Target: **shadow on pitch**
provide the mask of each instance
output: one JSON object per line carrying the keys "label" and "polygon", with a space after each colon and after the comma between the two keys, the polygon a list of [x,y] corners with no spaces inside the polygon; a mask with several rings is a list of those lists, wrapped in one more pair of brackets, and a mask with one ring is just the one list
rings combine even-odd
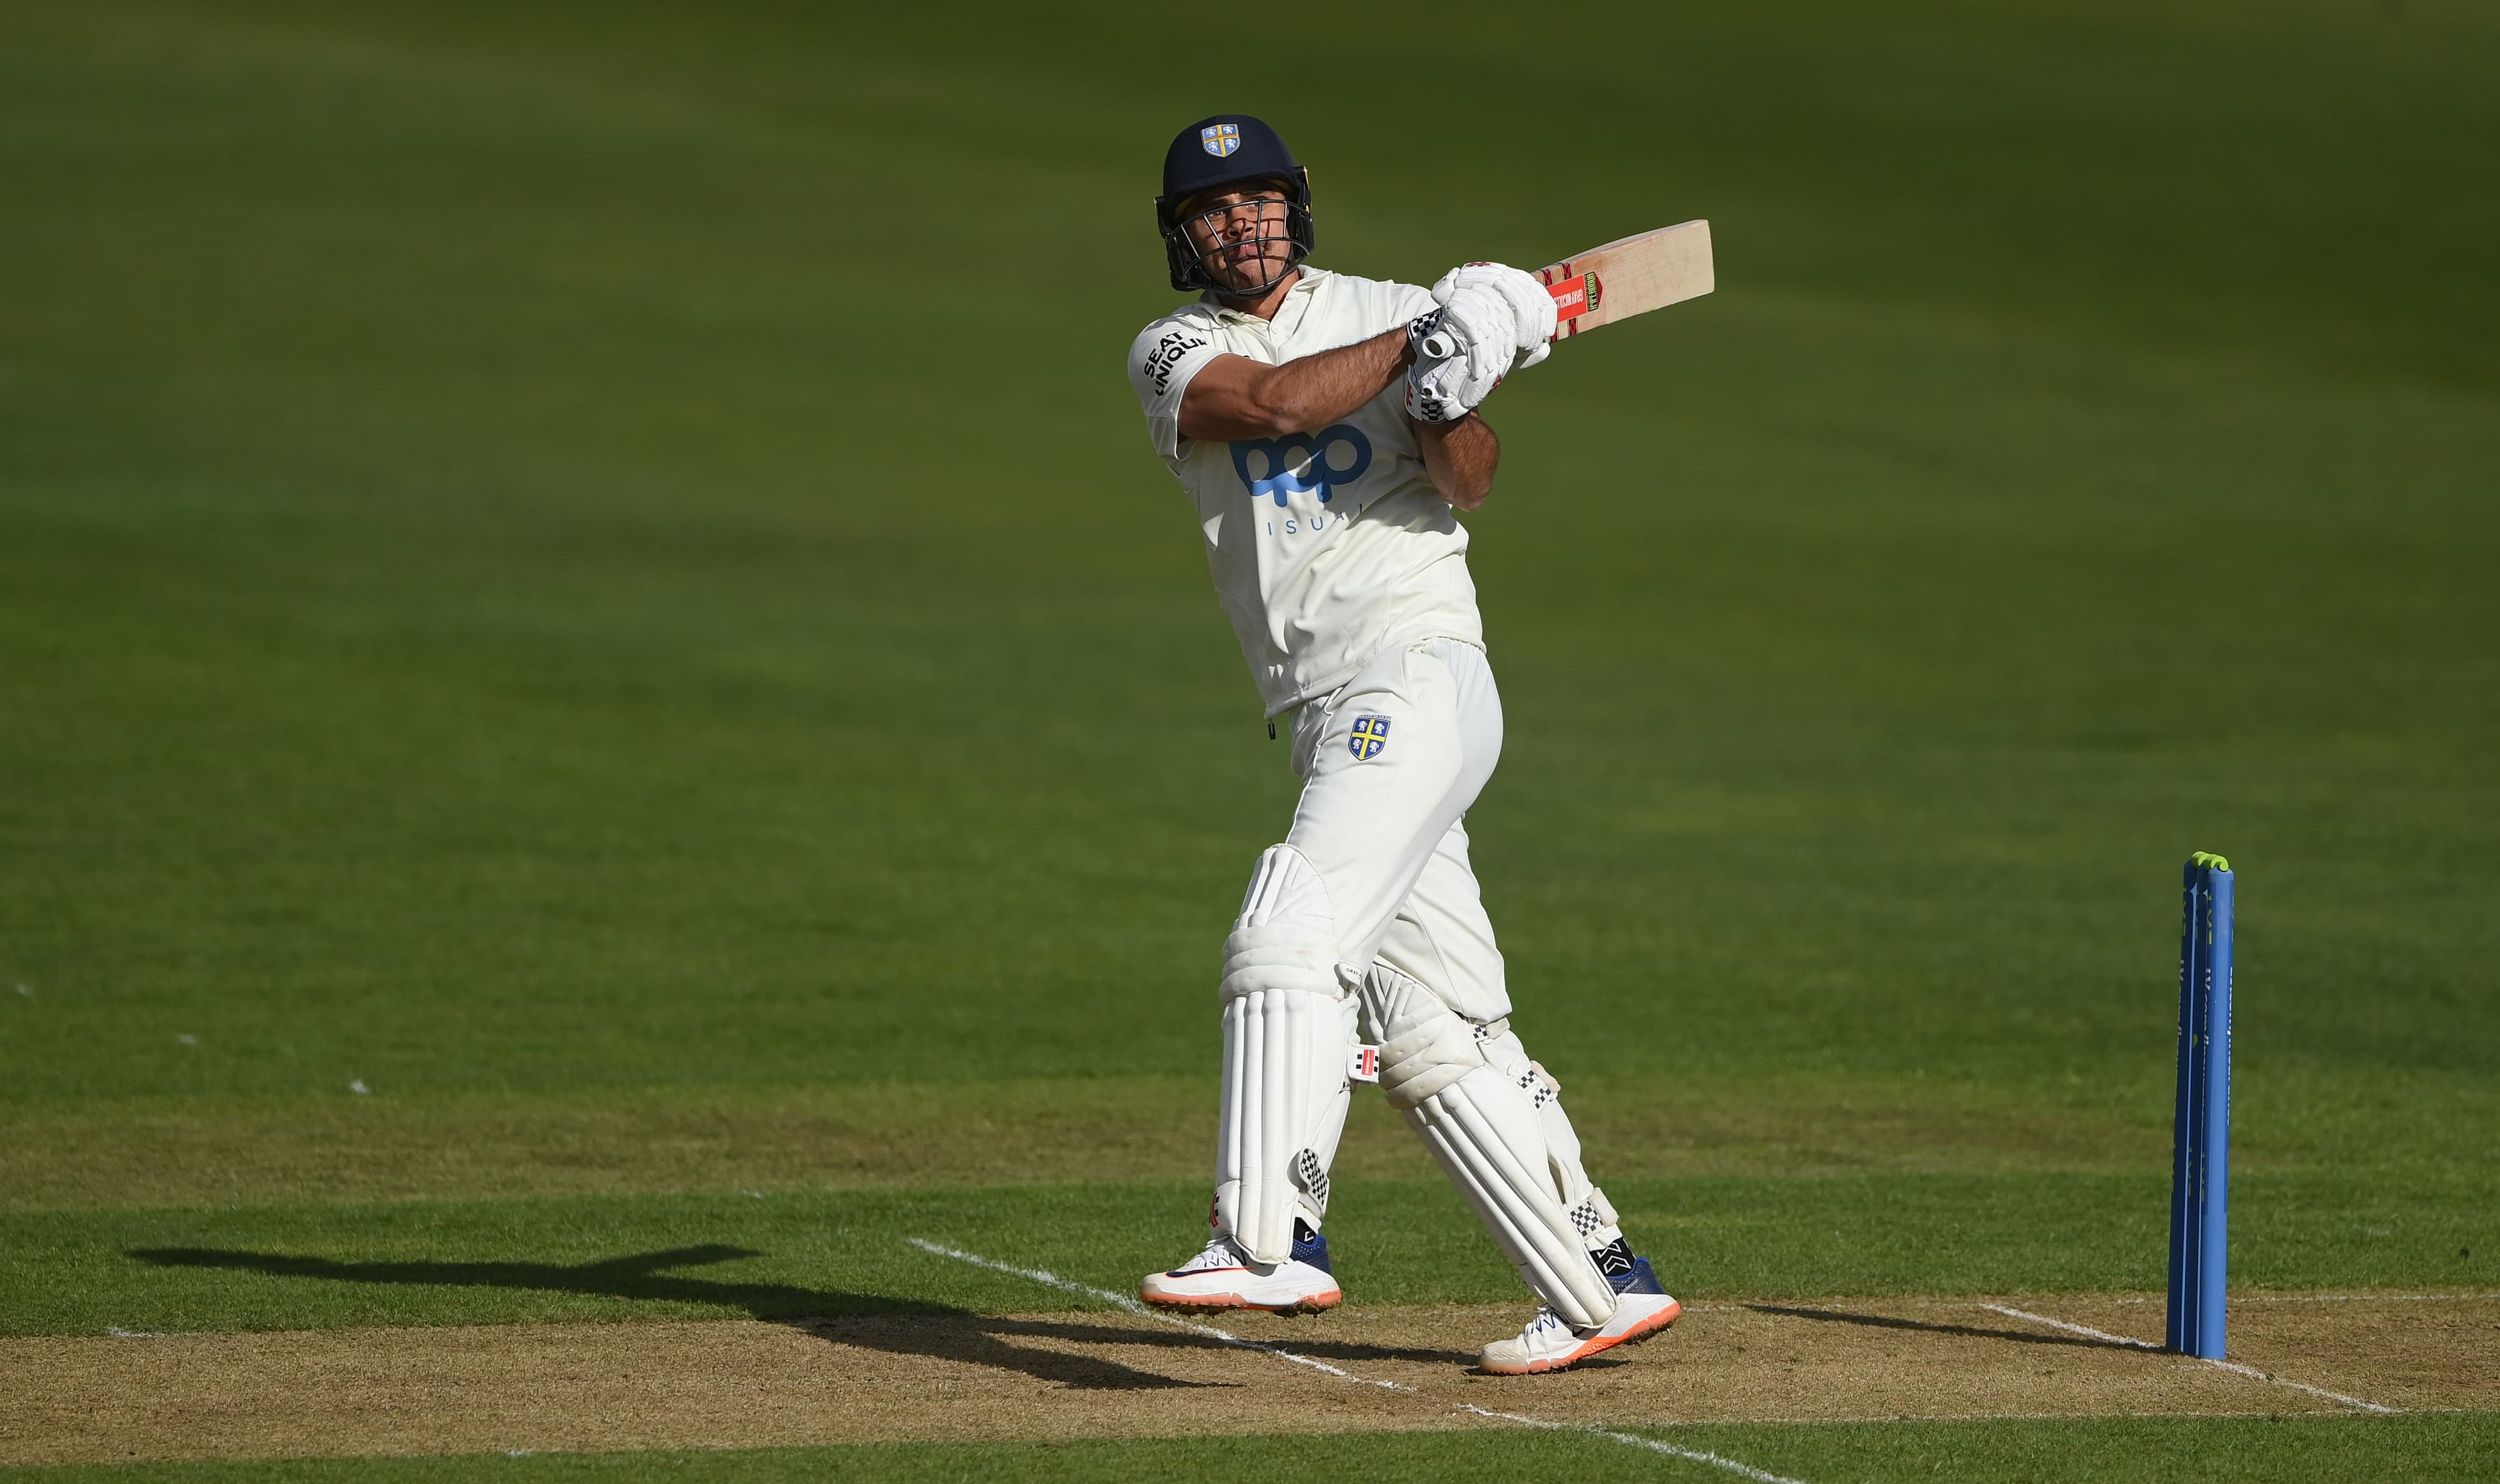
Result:
{"label": "shadow on pitch", "polygon": [[367,1284],[498,1288],[742,1309],[759,1320],[785,1324],[839,1343],[1010,1370],[1079,1390],[1153,1390],[1231,1385],[1163,1376],[1110,1361],[1011,1342],[1017,1336],[1083,1343],[1220,1348],[1215,1341],[1184,1334],[982,1315],[949,1306],[782,1284],[717,1281],[671,1271],[763,1255],[748,1249],[715,1244],[645,1253],[576,1265],[515,1262],[353,1262],[241,1250],[168,1248],[131,1250],[129,1257],[160,1267],[214,1269]]}
{"label": "shadow on pitch", "polygon": [[2006,1329],[1933,1322],[1840,1310],[1750,1303],[1744,1306],[1755,1312],[1801,1319],[1952,1336],[2022,1342],[2028,1344],[2120,1350],[2134,1353],[2142,1350],[2140,1346],[2084,1336],[2046,1334]]}

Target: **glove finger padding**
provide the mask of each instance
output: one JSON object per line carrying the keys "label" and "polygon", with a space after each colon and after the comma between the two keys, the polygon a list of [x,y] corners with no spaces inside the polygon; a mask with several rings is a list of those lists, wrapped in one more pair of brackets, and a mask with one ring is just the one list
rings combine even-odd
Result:
{"label": "glove finger padding", "polygon": [[1512,310],[1498,293],[1472,284],[1457,293],[1443,311],[1445,324],[1455,315],[1468,326],[1464,379],[1460,388],[1459,400],[1470,412],[1483,402],[1510,370],[1515,359],[1510,340]]}
{"label": "glove finger padding", "polygon": [[1458,295],[1470,288],[1491,290],[1504,301],[1510,313],[1512,345],[1515,352],[1510,369],[1524,369],[1544,359],[1559,320],[1550,291],[1534,276],[1517,269],[1495,263],[1468,263],[1451,271],[1435,283],[1432,291],[1435,302],[1447,306]]}

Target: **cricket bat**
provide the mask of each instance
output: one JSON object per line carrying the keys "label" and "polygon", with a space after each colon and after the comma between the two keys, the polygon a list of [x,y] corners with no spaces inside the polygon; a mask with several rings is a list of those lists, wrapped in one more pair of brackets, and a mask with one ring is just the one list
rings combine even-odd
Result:
{"label": "cricket bat", "polygon": [[[1535,273],[1556,302],[1558,325],[1551,340],[1560,341],[1616,321],[1712,292],[1716,284],[1708,221],[1694,220],[1621,239],[1564,259]],[[1437,335],[1424,340],[1424,353],[1442,359],[1456,350],[1455,341],[1436,346]]]}

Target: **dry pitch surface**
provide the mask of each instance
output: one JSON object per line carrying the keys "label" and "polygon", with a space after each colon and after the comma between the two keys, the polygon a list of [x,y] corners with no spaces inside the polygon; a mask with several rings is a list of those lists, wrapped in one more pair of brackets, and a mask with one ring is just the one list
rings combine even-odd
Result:
{"label": "dry pitch surface", "polygon": [[1610,1427],[1735,1421],[2281,1413],[2500,1407],[2500,1294],[2250,1297],[2230,1319],[2235,1369],[2150,1351],[2162,1318],[2158,1297],[1697,1303],[1670,1335],[1558,1376],[1502,1379],[1470,1372],[1471,1346],[1521,1322],[1515,1307],[1380,1307],[1296,1320],[1226,1315],[1224,1333],[1139,1313],[1094,1310],[969,1317],[488,1327],[0,1340],[0,1464],[677,1447],[751,1447],[884,1440],[1068,1438],[1561,1424]]}

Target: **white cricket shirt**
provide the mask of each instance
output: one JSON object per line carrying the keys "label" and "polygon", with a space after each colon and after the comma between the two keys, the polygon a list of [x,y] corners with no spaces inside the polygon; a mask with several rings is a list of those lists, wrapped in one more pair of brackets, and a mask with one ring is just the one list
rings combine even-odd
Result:
{"label": "white cricket shirt", "polygon": [[1338,687],[1377,653],[1434,637],[1483,643],[1474,586],[1464,560],[1468,535],[1431,483],[1404,408],[1402,379],[1340,421],[1305,433],[1224,443],[1186,439],[1178,431],[1178,410],[1189,382],[1205,363],[1227,352],[1274,365],[1371,338],[1435,308],[1428,289],[1304,268],[1272,321],[1228,310],[1210,294],[1149,324],[1133,343],[1128,365],[1154,445],[1195,505],[1215,587],[1270,716]]}

